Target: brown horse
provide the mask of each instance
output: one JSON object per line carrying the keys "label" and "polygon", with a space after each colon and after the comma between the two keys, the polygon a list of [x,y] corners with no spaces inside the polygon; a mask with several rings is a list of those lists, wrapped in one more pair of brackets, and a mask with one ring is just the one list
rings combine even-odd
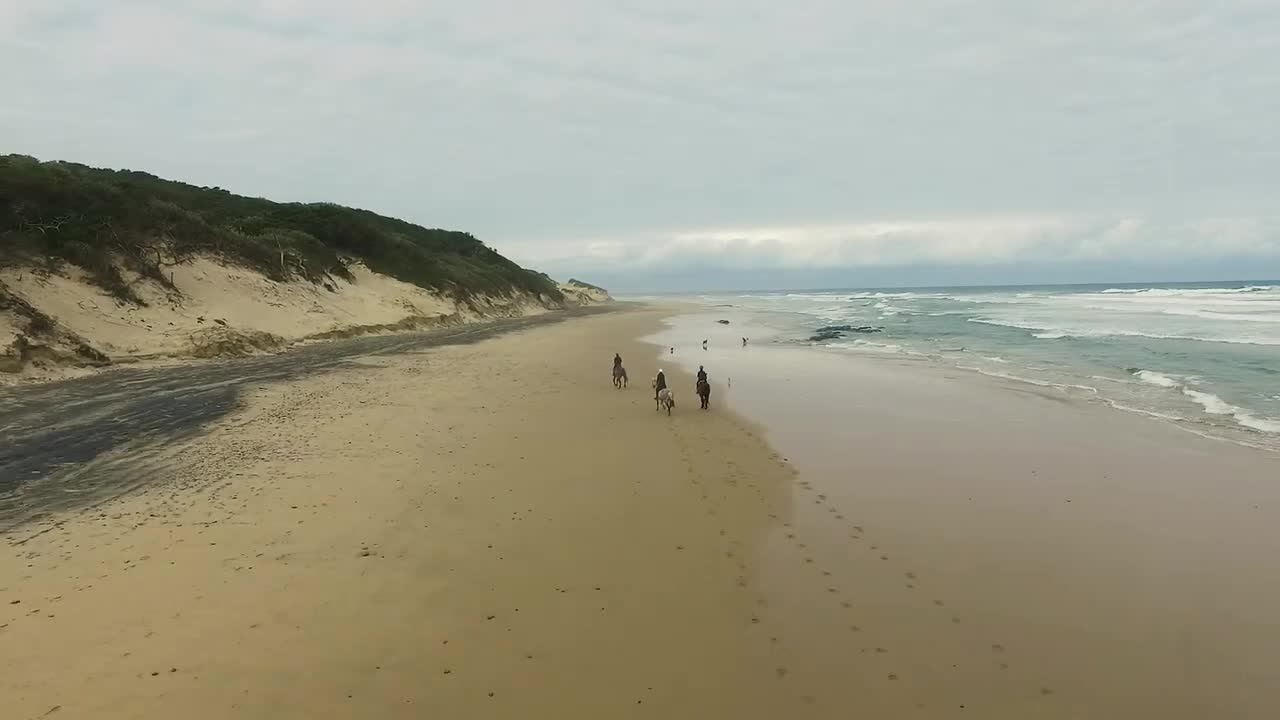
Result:
{"label": "brown horse", "polygon": [[699,380],[697,383],[697,393],[700,398],[701,408],[705,410],[709,409],[709,400],[711,392],[711,388],[709,382],[705,380]]}
{"label": "brown horse", "polygon": [[613,383],[617,389],[624,389],[627,385],[627,374],[624,367],[620,365],[615,365],[612,371]]}

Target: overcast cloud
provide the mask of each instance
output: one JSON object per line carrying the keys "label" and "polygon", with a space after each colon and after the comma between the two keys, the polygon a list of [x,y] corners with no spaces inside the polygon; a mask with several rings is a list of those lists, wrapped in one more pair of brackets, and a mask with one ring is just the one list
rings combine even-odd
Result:
{"label": "overcast cloud", "polygon": [[483,0],[0,0],[0,150],[149,172],[273,199],[337,201],[436,226],[469,230],[513,259],[559,274],[605,279],[621,288],[1001,282],[1280,276],[1280,3],[1267,0],[859,1]]}

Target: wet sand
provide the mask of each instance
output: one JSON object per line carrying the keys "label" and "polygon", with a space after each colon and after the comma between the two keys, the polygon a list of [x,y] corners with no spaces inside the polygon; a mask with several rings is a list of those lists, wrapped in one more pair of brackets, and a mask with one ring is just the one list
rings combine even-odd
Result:
{"label": "wet sand", "polygon": [[[1280,707],[1275,602],[1279,597],[1276,458],[1202,439],[1140,418],[914,364],[859,362],[804,350],[736,347],[715,338],[740,328],[692,328],[673,358],[636,339],[659,331],[667,311],[642,310],[576,319],[464,345],[360,359],[360,366],[262,384],[204,434],[152,452],[171,478],[83,513],[12,530],[0,551],[0,701],[18,717],[800,718],[1268,718]],[[661,361],[679,396],[672,418],[654,412],[648,379]],[[691,373],[706,361],[716,388],[710,413],[697,410]],[[617,392],[608,383],[607,361],[616,350],[625,357],[633,387]]]}
{"label": "wet sand", "polygon": [[[730,407],[766,427],[765,437],[798,470],[792,528],[768,542],[757,577],[786,636],[797,647],[827,649],[793,660],[794,680],[837,717],[840,705],[885,717],[949,717],[961,710],[986,718],[1251,718],[1280,716],[1280,614],[1280,455],[1195,435],[1168,423],[1067,397],[1056,391],[893,357],[872,357],[761,342],[742,349],[739,337],[768,332],[735,315],[728,329],[715,323],[726,311],[681,315],[656,339],[684,350],[674,357],[709,369]],[[826,603],[801,590],[816,583],[833,589]],[[711,351],[696,350],[709,337]]]}

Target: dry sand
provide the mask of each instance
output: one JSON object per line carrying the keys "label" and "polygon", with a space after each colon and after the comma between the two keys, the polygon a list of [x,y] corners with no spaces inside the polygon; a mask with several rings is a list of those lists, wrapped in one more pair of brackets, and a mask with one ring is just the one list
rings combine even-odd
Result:
{"label": "dry sand", "polygon": [[[259,390],[244,409],[205,436],[165,453],[172,480],[56,524],[29,527],[8,538],[0,562],[0,702],[9,717],[123,718],[508,717],[781,717],[804,700],[788,692],[751,585],[751,562],[764,531],[784,521],[791,472],[738,418],[698,411],[686,391],[672,418],[655,414],[647,381],[655,352],[632,339],[657,326],[656,314],[639,312],[582,319],[468,346],[450,347]],[[608,382],[608,360],[616,350],[627,358],[634,385],[618,392]],[[675,387],[692,387],[692,379],[671,373]]]}

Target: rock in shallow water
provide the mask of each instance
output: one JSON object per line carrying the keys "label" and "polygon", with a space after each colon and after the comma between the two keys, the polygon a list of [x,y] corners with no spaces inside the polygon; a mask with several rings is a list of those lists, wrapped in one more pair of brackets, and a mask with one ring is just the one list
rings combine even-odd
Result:
{"label": "rock in shallow water", "polygon": [[883,332],[883,326],[863,326],[841,325],[832,325],[819,328],[809,339],[812,342],[819,342],[843,337],[845,333],[855,333],[866,334]]}

